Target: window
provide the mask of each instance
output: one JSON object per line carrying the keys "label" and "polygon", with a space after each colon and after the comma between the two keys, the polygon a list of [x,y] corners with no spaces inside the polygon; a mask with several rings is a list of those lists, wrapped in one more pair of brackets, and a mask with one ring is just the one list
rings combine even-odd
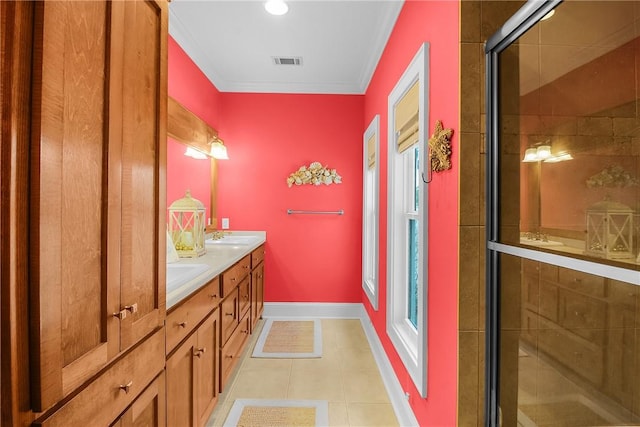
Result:
{"label": "window", "polygon": [[379,169],[378,164],[379,140],[379,115],[376,115],[364,133],[363,142],[363,234],[362,250],[363,256],[362,264],[363,272],[363,287],[374,309],[378,310],[378,245],[378,219]]}
{"label": "window", "polygon": [[428,45],[424,43],[389,96],[388,177],[388,198],[387,333],[421,395],[426,398],[427,333],[426,315],[427,275],[427,188],[421,176],[425,166],[427,102],[428,98],[428,80],[426,74],[428,67]]}

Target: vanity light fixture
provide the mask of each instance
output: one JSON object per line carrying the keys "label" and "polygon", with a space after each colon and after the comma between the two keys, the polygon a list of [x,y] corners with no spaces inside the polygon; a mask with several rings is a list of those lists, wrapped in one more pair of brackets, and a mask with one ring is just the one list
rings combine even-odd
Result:
{"label": "vanity light fixture", "polygon": [[525,155],[522,161],[523,162],[535,162],[539,161],[537,154],[536,148],[529,148],[525,151]]}
{"label": "vanity light fixture", "polygon": [[551,146],[549,145],[541,145],[536,148],[536,155],[539,160],[543,160],[547,159],[552,156],[551,155]]}
{"label": "vanity light fixture", "polygon": [[264,6],[266,11],[271,14],[278,16],[286,14],[288,11],[288,5],[282,0],[268,0]]}
{"label": "vanity light fixture", "polygon": [[556,154],[552,154],[551,150],[551,146],[548,142],[542,145],[538,145],[534,147],[527,148],[522,162],[526,163],[531,162],[538,162],[543,161],[547,163],[554,163],[563,161],[572,160],[573,158],[570,153],[564,151]]}
{"label": "vanity light fixture", "polygon": [[217,138],[214,138],[211,143],[210,153],[209,153],[211,157],[218,159],[229,159],[228,155],[227,150],[222,140]]}
{"label": "vanity light fixture", "polygon": [[207,159],[208,155],[198,150],[188,146],[184,154],[186,156],[191,157],[195,159]]}

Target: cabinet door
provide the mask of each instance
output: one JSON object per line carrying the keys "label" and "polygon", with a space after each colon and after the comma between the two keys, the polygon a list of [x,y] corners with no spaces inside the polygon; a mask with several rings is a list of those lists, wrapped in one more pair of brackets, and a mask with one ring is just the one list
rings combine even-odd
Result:
{"label": "cabinet door", "polygon": [[197,330],[197,354],[198,358],[196,361],[196,406],[198,426],[205,426],[218,398],[219,370],[218,366],[219,362],[219,319],[220,313],[217,308],[204,322]]}
{"label": "cabinet door", "polygon": [[147,388],[132,404],[128,410],[124,413],[116,425],[120,427],[166,427],[166,421],[165,375],[163,371]]}
{"label": "cabinet door", "polygon": [[251,321],[252,331],[255,326],[262,313],[264,298],[263,292],[264,286],[264,264],[260,263],[252,269],[251,282]]}
{"label": "cabinet door", "polygon": [[179,346],[166,362],[167,400],[167,426],[195,427],[196,423],[195,396],[196,396],[195,371],[197,344],[197,333],[192,333],[183,344]]}
{"label": "cabinet door", "polygon": [[111,17],[117,4],[99,1],[73,2],[37,2],[35,15],[32,130],[30,243],[31,303],[32,410],[39,411],[48,408],[100,370],[119,350],[119,320],[111,315],[120,310],[117,263],[106,264],[111,234],[120,214],[112,203],[119,191],[118,182],[112,182],[108,170],[107,155],[120,137],[110,130],[110,117],[122,113],[109,99],[109,82],[119,73],[110,57],[118,55],[109,38],[116,33],[117,20]]}
{"label": "cabinet door", "polygon": [[165,178],[166,160],[167,56],[167,2],[137,1],[124,3],[124,23],[121,34],[123,40],[122,87],[122,120],[121,124],[122,144],[120,152],[121,178],[121,206],[122,216],[120,229],[121,279],[121,309],[129,307],[129,314],[122,322],[122,349],[131,346],[163,323],[165,312],[165,247],[166,189]]}

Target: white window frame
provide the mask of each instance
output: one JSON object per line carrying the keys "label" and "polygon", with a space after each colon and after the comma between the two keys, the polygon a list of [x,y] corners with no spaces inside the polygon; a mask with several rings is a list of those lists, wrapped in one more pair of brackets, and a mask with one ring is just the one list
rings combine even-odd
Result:
{"label": "white window frame", "polygon": [[[418,213],[414,214],[408,212],[408,204],[405,198],[407,185],[414,185],[407,171],[408,157],[413,159],[413,146],[398,155],[394,129],[395,117],[395,107],[415,82],[419,80],[419,137],[418,141],[420,170],[425,171],[427,154],[428,82],[428,66],[429,44],[424,42],[390,94],[388,100],[388,187],[387,262],[387,333],[421,396],[427,398],[427,313],[428,207],[428,187],[421,178],[419,192],[420,196]],[[408,319],[408,256],[407,225],[410,218],[419,220],[419,247],[417,319],[417,329]]]}
{"label": "white window frame", "polygon": [[[378,310],[378,286],[379,242],[379,163],[380,116],[376,115],[367,128],[363,136],[363,229],[362,252],[362,286],[374,310]],[[368,165],[368,140],[375,135],[375,162],[374,167],[370,169]]]}

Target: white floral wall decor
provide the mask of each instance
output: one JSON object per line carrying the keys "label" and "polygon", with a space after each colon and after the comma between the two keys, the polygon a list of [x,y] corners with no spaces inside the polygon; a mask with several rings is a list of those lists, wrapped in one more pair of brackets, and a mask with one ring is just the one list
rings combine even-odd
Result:
{"label": "white floral wall decor", "polygon": [[321,162],[312,162],[308,167],[304,165],[302,166],[296,171],[290,174],[287,180],[288,187],[292,187],[294,185],[303,185],[307,184],[318,185],[324,184],[329,185],[333,183],[338,184],[342,182],[341,176],[337,173],[336,169],[330,169],[326,166],[322,166]]}

